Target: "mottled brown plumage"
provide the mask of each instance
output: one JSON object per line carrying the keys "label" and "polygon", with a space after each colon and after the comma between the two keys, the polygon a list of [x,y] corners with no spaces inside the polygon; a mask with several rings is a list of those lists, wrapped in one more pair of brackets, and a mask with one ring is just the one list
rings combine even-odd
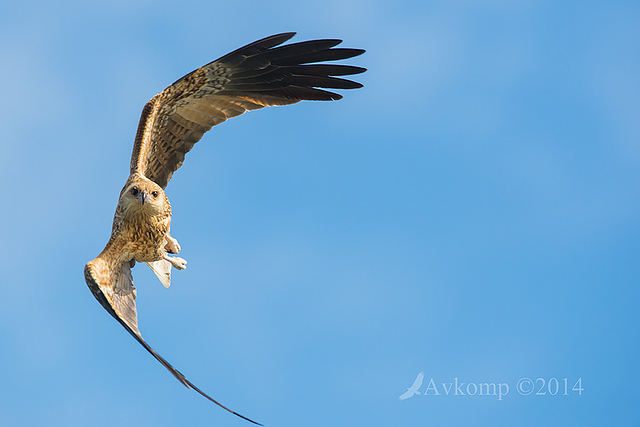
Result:
{"label": "mottled brown plumage", "polygon": [[316,40],[280,46],[296,33],[284,33],[259,40],[226,55],[186,75],[155,96],[144,106],[135,139],[130,167],[130,175],[121,192],[115,215],[110,239],[100,255],[85,265],[85,279],[92,293],[105,309],[124,326],[131,335],[181,382],[227,410],[251,422],[255,422],[226,408],[196,387],[151,348],[143,339],[138,328],[136,304],[136,293],[131,272],[135,262],[146,262],[165,286],[169,286],[171,268],[186,269],[186,261],[181,258],[168,255],[180,253],[180,245],[169,233],[171,218],[171,207],[164,191],[174,172],[182,166],[185,156],[210,128],[230,118],[261,107],[291,104],[304,100],[338,100],[340,95],[323,89],[349,89],[362,87],[359,83],[336,77],[361,73],[365,68],[332,64],[316,64],[323,61],[347,59],[362,54],[364,50],[335,48],[341,40]]}

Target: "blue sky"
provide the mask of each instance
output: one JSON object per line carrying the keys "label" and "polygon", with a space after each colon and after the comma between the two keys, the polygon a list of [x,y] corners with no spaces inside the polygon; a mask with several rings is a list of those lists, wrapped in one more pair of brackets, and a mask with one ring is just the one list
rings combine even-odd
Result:
{"label": "blue sky", "polygon": [[[637,2],[499,1],[343,1],[141,2],[4,2],[0,7],[0,77],[2,81],[0,181],[3,232],[0,319],[1,360],[0,425],[249,426],[179,384],[97,304],[83,281],[82,266],[101,251],[108,238],[119,191],[126,179],[133,138],[143,103],[182,75],[246,43],[277,32],[298,31],[295,41],[316,38],[343,38],[346,46],[368,49],[366,54],[345,63],[368,67],[361,90],[344,91],[345,99],[330,103],[311,102],[249,113],[216,127],[195,147],[166,190],[173,207],[172,234],[180,241],[189,269],[174,273],[172,287],[165,290],[144,265],[134,268],[141,331],[149,343],[198,386],[233,409],[268,426],[561,425],[638,425],[640,255],[640,7]],[[493,395],[445,394],[443,389],[454,383],[509,385],[504,398]],[[421,371],[426,376],[419,395],[399,400]],[[426,387],[431,379],[441,395]],[[582,392],[571,390],[579,379]]]}

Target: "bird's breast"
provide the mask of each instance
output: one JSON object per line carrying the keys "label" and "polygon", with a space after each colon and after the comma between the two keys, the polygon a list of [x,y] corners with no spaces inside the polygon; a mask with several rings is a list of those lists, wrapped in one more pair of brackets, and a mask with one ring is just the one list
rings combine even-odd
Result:
{"label": "bird's breast", "polygon": [[124,218],[122,225],[119,231],[121,240],[124,244],[123,252],[129,253],[137,262],[149,262],[156,261],[163,258],[164,254],[164,238],[169,228],[170,216],[162,217],[132,214]]}

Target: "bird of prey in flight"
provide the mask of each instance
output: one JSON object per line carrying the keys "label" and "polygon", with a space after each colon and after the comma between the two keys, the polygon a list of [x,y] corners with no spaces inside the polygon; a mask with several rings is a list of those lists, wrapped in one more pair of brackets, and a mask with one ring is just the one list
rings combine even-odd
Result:
{"label": "bird of prey in flight", "polygon": [[143,109],[135,138],[130,166],[130,174],[119,196],[110,238],[103,251],[84,267],[85,280],[96,299],[136,340],[183,384],[230,412],[253,423],[257,423],[227,408],[203,392],[150,347],[142,337],[138,327],[136,303],[136,294],[131,271],[136,262],[144,262],[151,268],[166,288],[170,285],[171,268],[186,269],[186,261],[176,256],[180,251],[180,244],[169,234],[172,208],[164,191],[174,172],[182,166],[185,156],[210,128],[249,110],[296,103],[302,100],[339,100],[342,96],[324,89],[359,89],[362,84],[336,76],[347,76],[364,72],[364,68],[346,65],[328,64],[324,61],[348,59],[362,54],[365,50],[334,47],[342,41],[335,39],[315,40],[281,45],[296,34],[283,33],[264,38],[234,51],[184,76],[148,101]]}
{"label": "bird of prey in flight", "polygon": [[408,388],[406,392],[399,396],[399,400],[404,400],[409,398],[413,396],[415,394],[419,395],[421,394],[418,390],[422,385],[423,380],[424,376],[424,372],[420,372],[417,376],[412,385]]}

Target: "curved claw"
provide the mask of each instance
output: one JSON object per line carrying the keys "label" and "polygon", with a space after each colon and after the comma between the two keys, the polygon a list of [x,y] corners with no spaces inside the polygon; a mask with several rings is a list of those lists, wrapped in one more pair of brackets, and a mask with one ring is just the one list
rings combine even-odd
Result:
{"label": "curved claw", "polygon": [[166,254],[165,253],[164,259],[169,262],[170,262],[173,267],[179,270],[183,270],[187,268],[186,267],[187,261],[182,258],[178,257],[171,257]]}

